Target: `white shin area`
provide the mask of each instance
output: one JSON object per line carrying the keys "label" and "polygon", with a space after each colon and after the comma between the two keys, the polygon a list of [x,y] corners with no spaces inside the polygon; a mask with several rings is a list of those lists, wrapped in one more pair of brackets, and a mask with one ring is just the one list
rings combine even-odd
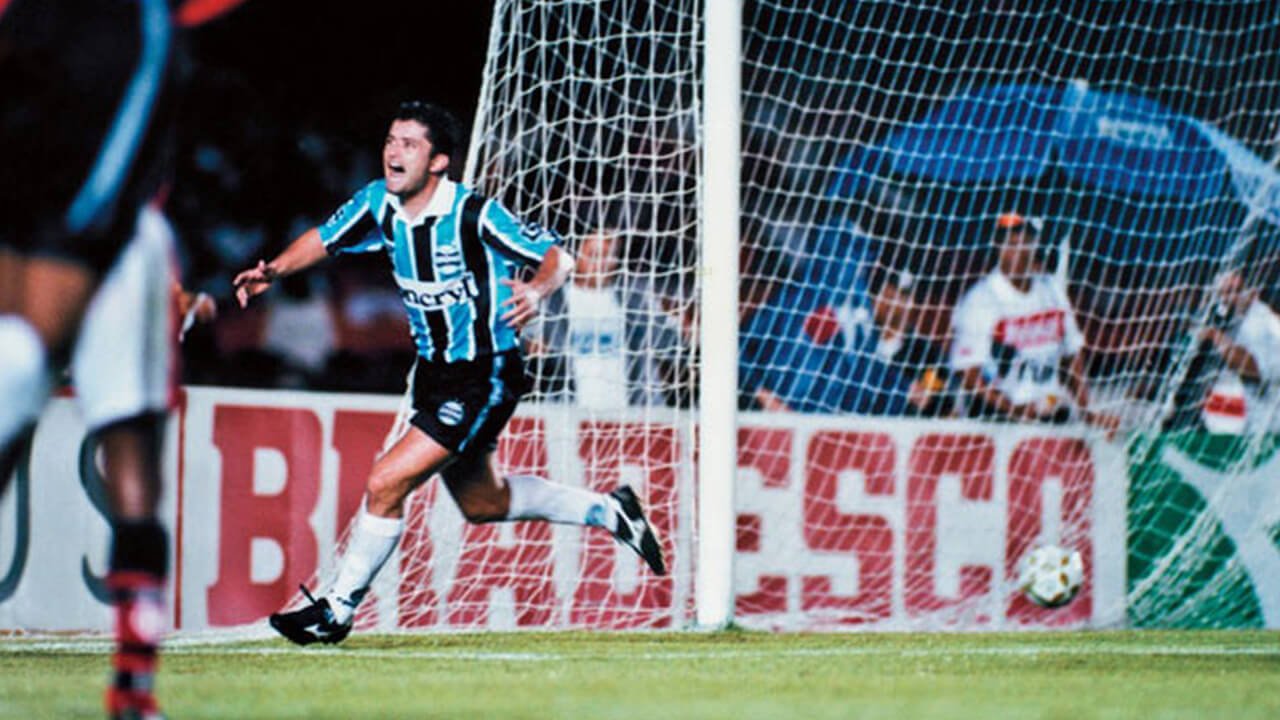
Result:
{"label": "white shin area", "polygon": [[389,518],[372,515],[363,505],[352,527],[345,554],[340,561],[339,572],[329,595],[330,605],[337,622],[344,624],[351,621],[356,609],[366,593],[371,582],[392,554],[401,536],[404,524],[402,518]]}
{"label": "white shin area", "polygon": [[542,520],[558,523],[603,527],[611,532],[616,531],[618,507],[615,501],[607,495],[551,482],[539,477],[528,475],[513,475],[506,478],[511,493],[507,520]]}

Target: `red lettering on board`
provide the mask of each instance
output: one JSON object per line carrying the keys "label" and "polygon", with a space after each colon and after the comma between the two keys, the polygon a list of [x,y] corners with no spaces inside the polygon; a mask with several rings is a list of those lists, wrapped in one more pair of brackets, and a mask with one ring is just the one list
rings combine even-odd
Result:
{"label": "red lettering on board", "polygon": [[643,486],[635,488],[662,543],[669,571],[665,576],[655,577],[641,560],[635,589],[628,592],[619,590],[614,580],[615,554],[632,550],[617,545],[609,534],[598,529],[586,529],[580,576],[571,611],[572,624],[604,628],[667,627],[671,626],[674,595],[673,571],[680,566],[670,544],[676,536],[677,470],[681,461],[680,447],[674,428],[643,423],[585,422],[579,429],[579,457],[583,460],[586,487],[606,493],[619,485],[624,465],[645,471]]}
{"label": "red lettering on board", "polygon": [[[218,579],[207,589],[208,619],[211,626],[237,625],[257,621],[284,605],[295,594],[298,583],[308,578],[316,570],[317,540],[308,520],[318,501],[321,463],[322,433],[319,419],[311,410],[240,406],[215,406],[213,413],[213,441],[221,456]],[[254,493],[254,452],[263,447],[282,453],[287,473],[282,491],[274,495],[261,495]],[[283,557],[283,569],[279,577],[268,584],[251,581],[251,545],[254,538],[264,538],[279,544]]]}
{"label": "red lettering on board", "polygon": [[993,499],[995,448],[992,438],[981,435],[958,435],[928,434],[918,438],[908,459],[905,544],[904,601],[908,615],[921,615],[947,609],[990,592],[994,573],[990,566],[964,565],[959,568],[959,596],[944,597],[937,594],[935,580],[937,545],[937,488],[943,475],[957,475],[960,481],[960,494],[963,499],[988,501]]}
{"label": "red lettering on board", "polygon": [[[1005,572],[1010,579],[1016,579],[1018,561],[1038,539],[1081,552],[1085,570],[1085,581],[1078,596],[1067,606],[1054,609],[1041,608],[1030,601],[1021,593],[1014,593],[1008,601],[1007,616],[1021,623],[1057,626],[1086,622],[1092,615],[1093,563],[1090,521],[1094,480],[1092,455],[1083,440],[1069,438],[1031,438],[1018,444],[1012,453],[1009,464],[1009,495],[1007,509]],[[1055,477],[1061,482],[1061,535],[1056,538],[1041,538],[1045,481]]]}
{"label": "red lettering on board", "polygon": [[817,432],[810,442],[806,466],[806,482],[804,496],[804,535],[806,546],[814,551],[848,553],[855,562],[859,589],[852,597],[833,593],[831,577],[807,576],[802,579],[801,609],[827,615],[839,613],[838,623],[860,623],[880,620],[890,616],[893,584],[893,534],[888,520],[878,515],[841,512],[837,502],[839,484],[843,473],[857,472],[862,475],[865,491],[869,495],[892,496],[894,489],[895,445],[886,433]]}

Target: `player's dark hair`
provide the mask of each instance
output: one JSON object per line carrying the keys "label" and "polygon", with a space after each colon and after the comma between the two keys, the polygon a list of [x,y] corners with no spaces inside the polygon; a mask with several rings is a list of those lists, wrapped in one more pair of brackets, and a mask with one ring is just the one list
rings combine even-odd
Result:
{"label": "player's dark hair", "polygon": [[414,100],[401,102],[394,116],[393,120],[413,120],[423,125],[427,130],[427,138],[433,145],[435,152],[448,155],[452,164],[458,160],[456,156],[461,142],[461,127],[454,115],[442,107],[428,102]]}

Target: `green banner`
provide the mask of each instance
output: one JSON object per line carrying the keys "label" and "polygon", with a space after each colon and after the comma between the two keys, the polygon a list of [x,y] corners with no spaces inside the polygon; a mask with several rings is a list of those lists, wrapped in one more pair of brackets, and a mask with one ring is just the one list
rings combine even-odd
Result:
{"label": "green banner", "polygon": [[1280,434],[1245,437],[1188,431],[1135,437],[1129,444],[1127,607],[1130,625],[1141,628],[1233,628],[1280,627]]}

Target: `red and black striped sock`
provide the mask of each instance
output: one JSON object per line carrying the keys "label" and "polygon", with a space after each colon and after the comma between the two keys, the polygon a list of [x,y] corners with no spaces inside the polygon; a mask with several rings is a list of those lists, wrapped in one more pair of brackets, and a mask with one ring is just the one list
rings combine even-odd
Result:
{"label": "red and black striped sock", "polygon": [[131,709],[143,715],[156,714],[158,710],[153,688],[160,640],[168,623],[165,598],[165,579],[167,564],[167,533],[156,521],[120,522],[115,525],[108,584],[116,610],[115,636],[116,648],[112,658],[113,676],[105,696],[108,714],[115,715]]}

